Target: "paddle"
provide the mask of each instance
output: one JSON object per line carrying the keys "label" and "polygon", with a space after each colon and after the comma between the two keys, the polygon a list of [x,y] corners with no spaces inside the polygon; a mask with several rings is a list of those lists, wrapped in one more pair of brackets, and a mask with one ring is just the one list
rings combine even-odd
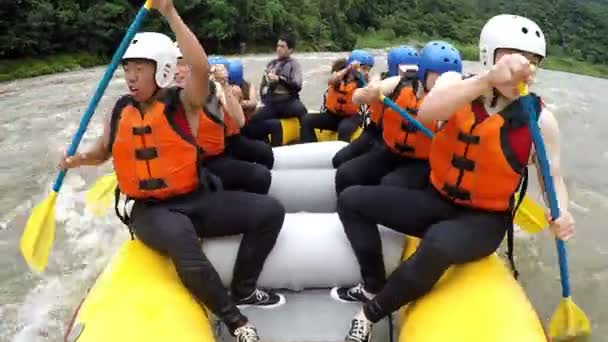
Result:
{"label": "paddle", "polygon": [[426,136],[432,139],[434,135],[428,128],[423,125],[418,121],[411,116],[408,112],[401,108],[394,102],[383,94],[380,94],[380,100],[386,105],[396,111],[404,118],[412,124],[418,129],[422,131]]}
{"label": "paddle", "polygon": [[[422,131],[425,135],[432,139],[434,135],[431,131],[416,120],[406,111],[401,108],[394,102],[390,98],[386,97],[383,93],[380,93],[379,97],[382,102],[387,106],[398,112],[401,116],[407,120],[412,124],[418,129]],[[360,80],[364,87],[368,84],[365,79],[365,75],[359,69],[358,71]]]}
{"label": "paddle", "polygon": [[[102,216],[113,201],[113,192],[118,184],[115,174],[112,173],[99,178],[86,194],[87,209],[97,216]],[[538,233],[548,226],[542,207],[534,201],[530,199],[526,196],[516,214],[514,222],[525,231],[532,234]],[[415,125],[431,138],[433,137],[433,133],[417,121],[410,115],[391,100],[383,95],[379,96],[385,105],[389,106],[398,112],[406,119]],[[360,71],[360,78],[365,86],[365,80],[364,76]]]}
{"label": "paddle", "polygon": [[[549,225],[545,217],[544,212],[541,206],[530,198],[525,196],[517,212],[516,213],[514,223],[527,232],[533,234],[540,232]],[[400,115],[423,132],[427,136],[432,139],[434,135],[429,129],[424,126],[403,109],[390,99],[381,93],[379,97],[382,102],[387,106],[398,112]],[[359,77],[365,87],[365,77],[361,71],[359,71]],[[516,194],[516,200],[520,195]]]}
{"label": "paddle", "polygon": [[86,209],[96,216],[103,216],[111,205],[114,199],[114,192],[118,184],[115,172],[100,177],[87,192],[85,197],[86,199]]}
{"label": "paddle", "polygon": [[[525,195],[515,215],[514,223],[530,234],[535,234],[545,229],[549,224],[545,216],[544,208],[535,201],[526,196]],[[519,199],[519,193],[516,193],[515,198],[516,204]]]}
{"label": "paddle", "polygon": [[[51,194],[34,208],[29,218],[20,241],[20,247],[22,255],[31,269],[41,273],[46,267],[54,239],[55,229],[55,220],[54,209],[58,193],[62,186],[67,170],[61,170],[54,182]],[[99,84],[95,93],[89,104],[77,130],[67,151],[68,156],[74,155],[98,104],[106,89],[126,50],[148,13],[152,3],[148,0],[139,11],[115,53]]]}
{"label": "paddle", "polygon": [[[118,184],[115,173],[110,173],[99,178],[90,189],[86,193],[86,208],[95,215],[100,216],[104,215],[114,199],[114,191]],[[538,203],[526,196],[525,196],[515,216],[514,223],[530,234],[535,234],[546,228],[549,224],[546,219],[544,214],[544,210]],[[516,194],[516,201],[519,197],[519,194]]]}
{"label": "paddle", "polygon": [[[558,307],[551,318],[549,326],[549,332],[550,336],[554,341],[565,340],[569,340],[579,337],[585,337],[591,335],[591,328],[589,320],[583,311],[573,302],[570,292],[570,288],[566,246],[564,241],[556,238],[556,243],[560,272],[562,291],[562,299]],[[530,116],[529,125],[545,189],[548,199],[552,218],[556,219],[561,215],[552,177],[549,162],[547,158],[544,144],[536,117],[541,114],[536,112],[534,99],[528,95],[528,90],[525,84],[520,85],[520,92],[522,104]]]}

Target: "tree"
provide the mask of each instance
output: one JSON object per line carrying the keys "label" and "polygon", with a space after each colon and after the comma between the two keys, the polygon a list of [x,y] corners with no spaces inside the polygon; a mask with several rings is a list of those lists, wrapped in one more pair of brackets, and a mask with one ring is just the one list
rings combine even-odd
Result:
{"label": "tree", "polygon": [[[547,36],[549,52],[595,63],[608,64],[608,2],[601,0],[538,0],[531,2],[527,0],[414,0],[410,1],[386,0],[369,1],[362,0],[175,0],[175,4],[186,22],[212,54],[236,50],[241,42],[265,46],[272,45],[281,32],[291,32],[298,37],[299,45],[309,49],[348,50],[354,46],[358,35],[373,30],[394,33],[399,36],[422,37],[443,37],[457,43],[476,44],[482,26],[491,16],[501,13],[521,14],[538,22]],[[114,51],[143,0],[3,0],[0,9],[0,58],[16,58],[85,51],[109,56]],[[141,29],[170,33],[168,26],[157,14],[153,14]]]}

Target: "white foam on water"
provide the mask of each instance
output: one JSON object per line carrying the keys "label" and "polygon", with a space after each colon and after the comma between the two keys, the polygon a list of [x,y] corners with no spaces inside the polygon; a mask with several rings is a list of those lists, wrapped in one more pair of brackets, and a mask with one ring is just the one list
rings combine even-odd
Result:
{"label": "white foam on water", "polygon": [[[58,235],[66,235],[59,240],[62,245],[54,248],[46,275],[38,277],[28,273],[23,276],[30,278],[23,285],[32,288],[23,303],[1,303],[0,308],[0,340],[10,340],[15,330],[14,342],[61,341],[64,324],[88,287],[127,235],[126,229],[110,213],[102,219],[89,217],[84,212],[83,194],[78,184],[62,188],[56,214],[61,220],[57,227]],[[605,80],[540,70],[538,91],[547,97],[549,109],[556,113],[562,127],[584,131],[586,139],[595,138],[600,142],[602,137],[597,129],[599,117],[593,112],[593,108],[604,108],[601,98],[595,97],[593,90],[586,93],[585,89],[603,89]],[[75,96],[92,95],[95,81],[99,79],[105,66],[93,69],[5,83],[0,91],[3,103],[10,113],[11,108],[44,108],[55,103],[40,99],[39,94],[58,88]],[[536,296],[542,312],[552,313],[554,303],[552,295],[545,300],[544,293],[552,286],[558,287],[553,241],[548,231],[533,236],[519,230],[516,234],[516,256],[523,280],[530,279],[529,291]],[[579,227],[580,235],[590,234],[588,228],[596,229],[585,249],[572,253],[592,257],[588,251],[595,251],[593,258],[599,259],[608,252],[602,247],[601,214],[608,209],[608,197],[597,188],[574,189],[572,196],[577,198],[571,204],[574,211],[587,217],[598,216],[591,227]],[[18,154],[23,148],[17,148],[14,142],[26,135],[42,144],[63,144],[73,136],[77,126],[66,121],[68,128],[42,132],[34,130],[24,121],[5,116],[0,131],[5,134],[2,146]],[[595,314],[594,328],[597,336],[605,336],[600,325],[605,314],[602,296],[585,296],[593,287],[602,288],[608,272],[601,271],[592,274],[596,282],[580,290],[577,300],[589,300],[584,307],[589,314]],[[124,79],[119,69],[96,114],[83,142],[88,142],[90,131],[97,131],[96,122],[111,109],[111,98],[124,93]],[[0,229],[4,234],[10,222],[37,203],[39,199],[26,199],[14,210],[0,214]],[[595,263],[573,263],[573,286],[579,289],[588,282],[589,270],[586,264],[594,267]],[[294,57],[313,64],[329,65],[330,59],[341,57],[347,53],[298,54]],[[262,62],[261,68],[274,57],[274,54],[242,56],[247,66]],[[301,97],[317,106],[321,93],[308,88]],[[464,66],[467,72],[481,69],[479,63],[466,61]],[[568,90],[554,88],[560,79],[567,79],[571,82]],[[592,150],[600,161],[608,159],[608,151]],[[38,183],[47,191],[49,187],[47,179],[34,178],[33,182]],[[73,110],[75,121],[80,118],[85,107],[84,101],[78,110]],[[582,159],[572,158],[586,167],[594,164]],[[76,179],[72,170],[66,179],[69,184]],[[566,121],[575,115],[579,123],[575,125]],[[571,172],[581,171],[581,165],[571,163],[575,168]],[[59,109],[61,124],[66,113]],[[253,76],[258,71],[251,67],[248,73]],[[44,156],[37,154],[38,162],[43,162]],[[72,88],[66,89],[66,83],[73,83]],[[256,76],[251,78],[256,83],[260,77]],[[13,324],[5,330],[5,324]],[[526,271],[525,264],[530,264]]]}
{"label": "white foam on water", "polygon": [[58,341],[62,339],[66,325],[78,304],[84,297],[89,286],[92,286],[96,278],[119,246],[128,237],[126,228],[122,230],[122,224],[111,214],[99,218],[91,216],[84,208],[84,196],[87,189],[84,179],[74,172],[66,178],[55,207],[57,227],[57,235],[47,269],[42,275],[35,275],[37,284],[26,296],[24,301],[14,310],[17,311],[15,326],[9,328],[17,332],[13,337],[12,342]]}
{"label": "white foam on water", "polygon": [[584,207],[577,203],[572,200],[570,200],[569,203],[570,208],[582,213],[586,213],[590,212],[590,209],[586,207]]}

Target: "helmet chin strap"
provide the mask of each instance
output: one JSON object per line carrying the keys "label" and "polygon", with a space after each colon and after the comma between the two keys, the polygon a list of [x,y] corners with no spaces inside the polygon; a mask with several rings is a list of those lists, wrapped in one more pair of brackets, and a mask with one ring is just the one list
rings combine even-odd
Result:
{"label": "helmet chin strap", "polygon": [[419,81],[422,82],[423,89],[425,93],[428,93],[430,91],[427,86],[428,72],[425,72],[423,79]]}

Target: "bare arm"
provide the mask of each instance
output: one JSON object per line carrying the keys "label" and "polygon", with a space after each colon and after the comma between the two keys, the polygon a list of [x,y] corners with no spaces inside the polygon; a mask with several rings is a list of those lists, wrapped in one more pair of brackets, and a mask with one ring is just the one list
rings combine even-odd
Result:
{"label": "bare arm", "polygon": [[240,127],[244,126],[245,120],[244,113],[238,98],[234,96],[232,90],[232,86],[227,83],[228,82],[223,82],[221,86],[223,90],[223,96],[220,97],[220,99],[224,108],[230,116],[238,125]]}
{"label": "bare arm", "polygon": [[342,70],[333,72],[328,81],[328,85],[331,86],[335,86],[339,84],[346,76],[351,70],[351,68],[347,67],[343,69]]}
{"label": "bare arm", "polygon": [[401,77],[395,76],[396,77],[391,77],[381,81],[373,81],[369,83],[366,87],[356,89],[353,95],[353,102],[356,104],[370,104],[374,101],[378,99],[381,91],[385,96],[389,96],[392,94],[399,83]]}
{"label": "bare arm", "polygon": [[[558,200],[560,211],[567,212],[569,205],[569,198],[567,189],[563,177],[561,166],[561,141],[558,123],[553,113],[546,109],[543,109],[539,120],[539,124],[544,142],[548,160],[550,165],[550,170],[554,183],[556,193]],[[544,189],[542,175],[538,171],[539,183]],[[538,170],[540,170],[540,167],[537,158],[533,159]],[[545,196],[545,202],[549,208],[548,198]]]}
{"label": "bare arm", "polygon": [[184,59],[191,66],[191,75],[181,96],[182,103],[187,107],[192,108],[198,108],[204,106],[209,93],[209,67],[206,53],[196,37],[184,22],[172,5],[169,10],[163,14],[175,35]]}
{"label": "bare arm", "polygon": [[251,84],[250,83],[248,100],[243,100],[241,103],[242,108],[243,106],[243,110],[255,110],[258,104],[257,101],[257,95],[255,85]]}
{"label": "bare arm", "polygon": [[425,98],[418,112],[418,120],[424,123],[429,123],[435,120],[445,121],[449,119],[454,113],[492,89],[486,72],[476,76],[463,80],[461,74],[454,72],[446,72],[439,77],[434,86]]}
{"label": "bare arm", "polygon": [[90,149],[86,151],[77,153],[71,157],[65,157],[60,160],[59,165],[60,169],[72,168],[85,165],[90,166],[97,166],[107,161],[112,156],[109,150],[110,132],[110,119],[111,115],[108,115],[103,124],[103,134],[98,138]]}

